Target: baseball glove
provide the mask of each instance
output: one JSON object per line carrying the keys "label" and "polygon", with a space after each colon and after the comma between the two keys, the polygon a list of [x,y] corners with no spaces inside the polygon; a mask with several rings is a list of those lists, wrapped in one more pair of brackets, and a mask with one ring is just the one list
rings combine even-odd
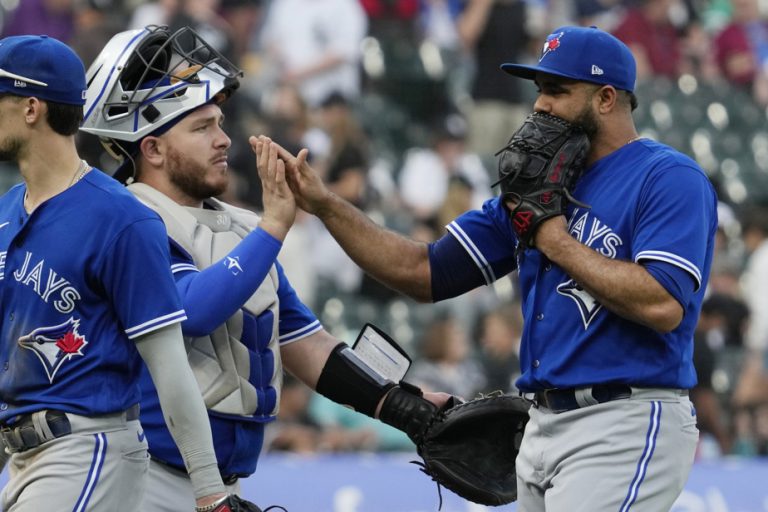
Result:
{"label": "baseball glove", "polygon": [[440,484],[466,499],[484,505],[498,506],[515,501],[517,496],[515,463],[527,422],[529,403],[517,396],[494,394],[477,398],[437,413],[423,435],[421,442],[417,444],[417,451],[424,461],[422,470]]}
{"label": "baseball glove", "polygon": [[496,392],[464,403],[454,396],[440,409],[422,397],[421,389],[402,381],[386,397],[379,416],[382,421],[404,431],[415,444],[423,462],[416,462],[422,470],[440,485],[444,486],[467,500],[486,505],[501,505],[514,501],[517,496],[515,463],[528,417],[529,404],[521,398]]}
{"label": "baseball glove", "polygon": [[515,132],[506,146],[496,153],[499,158],[499,179],[494,185],[499,184],[503,199],[517,204],[510,211],[513,228],[523,249],[532,246],[536,230],[544,220],[565,213],[568,200],[583,207],[589,207],[573,198],[571,191],[582,172],[589,145],[588,137],[581,128],[562,119],[545,113],[536,112],[529,115],[521,127]]}

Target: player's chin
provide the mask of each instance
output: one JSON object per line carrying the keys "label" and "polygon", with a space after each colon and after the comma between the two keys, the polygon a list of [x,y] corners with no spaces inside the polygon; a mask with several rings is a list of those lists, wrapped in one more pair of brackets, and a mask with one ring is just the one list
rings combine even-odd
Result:
{"label": "player's chin", "polygon": [[230,182],[230,176],[228,171],[225,167],[224,169],[215,169],[214,172],[209,172],[204,182],[207,189],[211,192],[209,196],[217,196],[227,190]]}

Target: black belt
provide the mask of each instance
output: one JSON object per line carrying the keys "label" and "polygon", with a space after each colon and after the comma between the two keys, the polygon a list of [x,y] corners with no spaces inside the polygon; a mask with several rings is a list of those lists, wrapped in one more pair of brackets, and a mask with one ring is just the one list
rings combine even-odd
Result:
{"label": "black belt", "polygon": [[[41,426],[36,426],[33,417],[36,413],[32,413],[21,416],[13,424],[4,426],[0,429],[0,437],[9,453],[19,453],[39,446],[51,440],[70,434],[72,430],[70,422],[65,412],[56,410],[45,410],[44,421],[50,433],[45,431]],[[125,412],[126,421],[132,421],[139,418],[139,405],[135,404]]]}
{"label": "black belt", "polygon": [[[150,454],[150,459],[155,462],[176,472],[181,473],[188,477],[188,473],[185,468],[177,465],[158,458]],[[240,478],[246,478],[251,475],[245,474],[221,474],[221,477],[224,484],[228,486],[234,485]]]}
{"label": "black belt", "polygon": [[534,402],[537,406],[542,406],[547,408],[556,413],[566,412],[597,403],[602,403],[629,398],[633,392],[629,386],[621,384],[604,384],[602,385],[596,385],[589,388],[583,388],[594,400],[590,400],[588,396],[579,403],[577,396],[578,391],[574,388],[566,389],[555,389],[547,390],[535,393]]}

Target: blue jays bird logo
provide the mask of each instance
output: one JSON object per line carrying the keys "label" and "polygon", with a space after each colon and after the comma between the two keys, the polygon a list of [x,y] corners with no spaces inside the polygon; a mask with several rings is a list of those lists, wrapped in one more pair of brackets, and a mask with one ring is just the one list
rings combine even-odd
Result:
{"label": "blue jays bird logo", "polygon": [[561,284],[557,287],[557,292],[574,300],[580,312],[585,330],[588,328],[590,323],[601,309],[602,305],[587,291],[572,279],[566,282]]}
{"label": "blue jays bird logo", "polygon": [[243,270],[239,262],[239,257],[234,257],[226,256],[226,262],[227,268],[231,271],[233,275],[237,275],[243,271]]}
{"label": "blue jays bird logo", "polygon": [[564,34],[564,32],[558,32],[549,36],[544,44],[540,60],[549,53],[555,50],[560,47],[561,43],[561,38]]}
{"label": "blue jays bird logo", "polygon": [[53,326],[37,328],[30,333],[19,338],[18,342],[20,346],[33,352],[41,362],[51,383],[62,364],[76,356],[84,356],[82,350],[89,342],[77,331],[81,320],[70,317],[66,322]]}

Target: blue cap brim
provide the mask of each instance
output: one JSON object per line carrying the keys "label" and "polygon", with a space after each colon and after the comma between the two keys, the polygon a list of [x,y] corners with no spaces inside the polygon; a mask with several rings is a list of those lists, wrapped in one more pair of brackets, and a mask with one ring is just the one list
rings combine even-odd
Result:
{"label": "blue cap brim", "polygon": [[583,79],[561,72],[563,71],[548,68],[544,66],[536,66],[506,63],[500,66],[500,69],[511,75],[530,80],[534,80],[537,73],[543,73],[566,78],[578,80],[582,80]]}

